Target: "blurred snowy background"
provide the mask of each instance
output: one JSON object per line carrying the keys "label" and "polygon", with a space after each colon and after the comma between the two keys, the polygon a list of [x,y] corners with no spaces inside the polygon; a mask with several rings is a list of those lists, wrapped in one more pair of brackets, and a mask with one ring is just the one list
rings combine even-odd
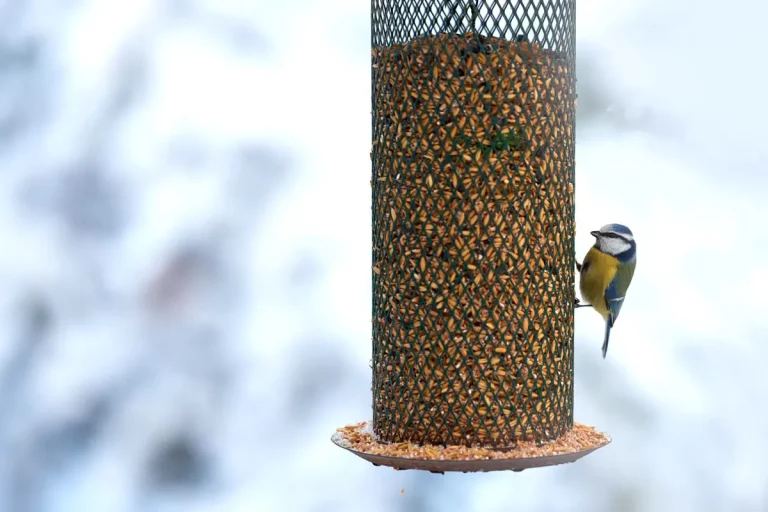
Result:
{"label": "blurred snowy background", "polygon": [[768,148],[765,143],[767,3],[747,0],[578,0],[577,251],[583,255],[592,240],[587,231],[611,221],[629,224],[638,238],[640,264],[606,361],[600,359],[601,322],[588,310],[577,315],[575,419],[611,433],[614,443],[573,465],[515,473],[443,476],[376,468],[333,446],[329,439],[336,427],[370,418],[370,12],[366,0],[160,0],[106,1],[0,0],[0,512],[397,511],[768,511],[768,397],[767,232]]}

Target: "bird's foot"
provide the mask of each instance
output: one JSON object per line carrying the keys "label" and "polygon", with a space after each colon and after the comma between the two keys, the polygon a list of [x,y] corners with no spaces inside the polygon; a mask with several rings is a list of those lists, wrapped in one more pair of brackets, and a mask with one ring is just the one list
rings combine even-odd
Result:
{"label": "bird's foot", "polygon": [[578,298],[575,298],[574,301],[574,309],[575,309],[583,307],[592,307],[592,305],[590,304],[582,304]]}

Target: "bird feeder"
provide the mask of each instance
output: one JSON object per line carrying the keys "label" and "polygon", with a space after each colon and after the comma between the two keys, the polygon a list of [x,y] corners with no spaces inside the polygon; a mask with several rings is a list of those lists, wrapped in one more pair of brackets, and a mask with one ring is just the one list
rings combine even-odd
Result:
{"label": "bird feeder", "polygon": [[437,472],[513,470],[571,462],[610,442],[608,436],[573,421],[574,257],[575,0],[463,0],[404,2],[400,0],[372,0],[372,75],[373,141],[372,146],[373,420],[338,429],[332,441],[375,464]]}

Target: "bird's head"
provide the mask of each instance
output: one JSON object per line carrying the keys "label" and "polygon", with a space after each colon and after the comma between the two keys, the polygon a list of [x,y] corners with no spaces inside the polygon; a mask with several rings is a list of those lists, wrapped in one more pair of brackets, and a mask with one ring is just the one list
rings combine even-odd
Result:
{"label": "bird's head", "polygon": [[590,234],[596,238],[594,246],[600,251],[615,257],[622,261],[628,261],[635,257],[636,247],[635,241],[632,233],[630,229],[622,224],[606,224],[597,231],[592,231]]}

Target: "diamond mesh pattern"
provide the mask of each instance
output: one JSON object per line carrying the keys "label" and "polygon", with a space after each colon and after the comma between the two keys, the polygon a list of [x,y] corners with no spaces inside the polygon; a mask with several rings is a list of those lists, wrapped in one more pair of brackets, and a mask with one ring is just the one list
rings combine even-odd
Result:
{"label": "diamond mesh pattern", "polygon": [[555,440],[573,425],[574,175],[574,0],[527,1],[459,0],[372,0],[373,90],[373,431],[382,441],[512,447],[520,440]]}

